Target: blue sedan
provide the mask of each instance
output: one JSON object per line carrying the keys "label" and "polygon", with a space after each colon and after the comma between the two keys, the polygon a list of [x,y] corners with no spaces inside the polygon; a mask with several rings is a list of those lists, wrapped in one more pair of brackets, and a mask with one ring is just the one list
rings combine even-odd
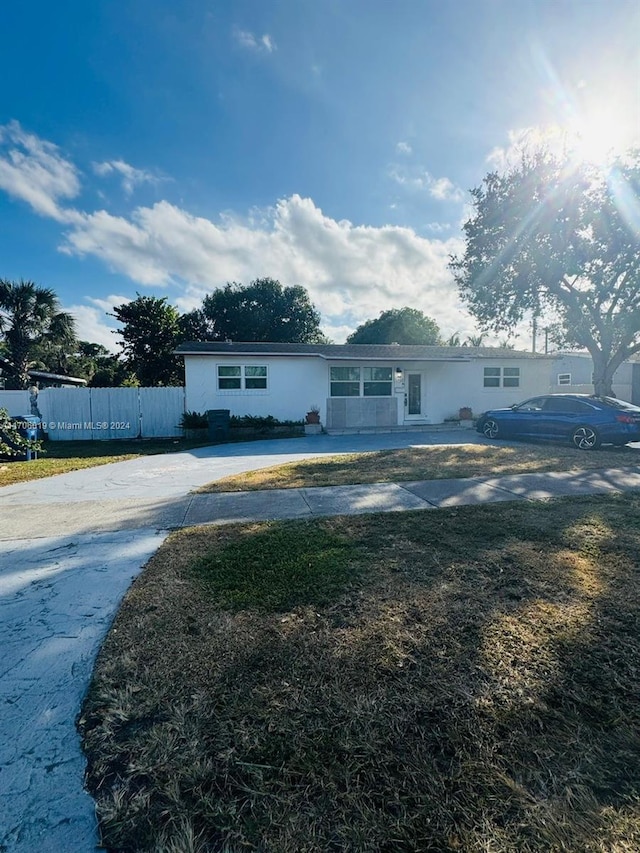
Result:
{"label": "blue sedan", "polygon": [[604,443],[622,446],[630,442],[640,441],[640,407],[614,398],[574,394],[554,394],[532,398],[510,408],[490,410],[481,414],[476,423],[476,429],[488,438],[513,438],[517,437],[543,439],[568,440],[576,447],[583,450],[594,450]]}

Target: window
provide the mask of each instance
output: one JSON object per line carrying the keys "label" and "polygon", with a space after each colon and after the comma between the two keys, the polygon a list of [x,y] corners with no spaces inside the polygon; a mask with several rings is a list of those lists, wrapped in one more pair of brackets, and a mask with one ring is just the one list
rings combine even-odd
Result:
{"label": "window", "polygon": [[360,367],[330,367],[330,390],[331,396],[360,396]]}
{"label": "window", "polygon": [[571,373],[562,373],[557,375],[557,385],[572,385],[571,378]]}
{"label": "window", "polygon": [[363,396],[392,396],[392,367],[366,367],[362,369],[363,377]]}
{"label": "window", "polygon": [[585,415],[593,412],[593,408],[579,400],[570,397],[556,396],[547,397],[544,407],[545,412],[568,414],[580,414]]}
{"label": "window", "polygon": [[267,366],[245,366],[244,369],[245,387],[247,390],[254,389],[267,389]]}
{"label": "window", "polygon": [[330,367],[330,393],[332,397],[365,396],[392,396],[392,367]]}
{"label": "window", "polygon": [[241,389],[241,366],[226,366],[218,365],[218,386],[219,390]]}
{"label": "window", "polygon": [[542,411],[547,399],[543,397],[538,397],[526,401],[516,407],[514,411],[523,412],[537,412]]}
{"label": "window", "polygon": [[484,387],[500,387],[501,368],[497,367],[488,367],[484,369]]}
{"label": "window", "polygon": [[484,388],[496,388],[500,387],[511,388],[517,388],[520,384],[520,368],[514,367],[484,367]]}
{"label": "window", "polygon": [[262,366],[218,365],[217,371],[218,375],[218,390],[265,390],[267,387],[267,366]]}
{"label": "window", "polygon": [[520,381],[520,368],[506,367],[503,370],[503,387],[519,387]]}

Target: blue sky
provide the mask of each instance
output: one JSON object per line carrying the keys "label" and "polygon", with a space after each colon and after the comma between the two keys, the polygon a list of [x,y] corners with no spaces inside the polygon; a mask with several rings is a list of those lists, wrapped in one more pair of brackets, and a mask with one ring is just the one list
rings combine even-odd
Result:
{"label": "blue sky", "polygon": [[[446,267],[448,255],[461,249],[461,224],[468,213],[468,192],[493,167],[501,167],[521,139],[533,140],[548,127],[571,128],[599,144],[627,144],[640,134],[640,4],[626,0],[339,0],[235,2],[143,0],[50,3],[34,0],[29,4],[2,4],[3,73],[0,79],[0,277],[30,279],[56,290],[66,308],[77,316],[80,336],[113,346],[111,307],[139,293],[165,295],[183,311],[198,305],[204,294],[228,281],[268,276],[307,287],[321,311],[325,330],[338,343],[359,323],[387,308],[411,305],[436,318],[445,334],[474,332],[474,323],[460,304]],[[529,346],[524,328],[516,345]]]}

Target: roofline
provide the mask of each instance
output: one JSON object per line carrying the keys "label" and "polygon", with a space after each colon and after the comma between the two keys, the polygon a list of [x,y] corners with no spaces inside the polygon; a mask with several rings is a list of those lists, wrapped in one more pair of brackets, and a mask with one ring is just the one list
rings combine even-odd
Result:
{"label": "roofline", "polygon": [[374,357],[368,356],[327,355],[320,353],[302,353],[298,352],[280,353],[240,351],[234,352],[210,351],[176,351],[175,354],[183,356],[208,356],[241,357],[252,356],[258,357],[287,358],[291,357],[306,358],[319,358],[325,360],[346,360],[369,361],[413,361],[417,362],[428,361],[467,362],[472,360],[471,356],[429,357],[408,357],[388,355]]}
{"label": "roofline", "polygon": [[514,352],[510,350],[490,355],[422,356],[423,357],[395,355],[391,353],[378,356],[368,356],[339,354],[329,355],[311,352],[278,352],[246,351],[238,350],[233,352],[225,351],[196,351],[174,350],[174,354],[181,356],[204,356],[209,357],[218,356],[229,357],[312,358],[318,358],[328,361],[334,360],[367,361],[378,362],[382,361],[429,362],[466,363],[476,360],[483,360],[493,358],[507,358],[533,360],[555,360],[556,356],[550,354]]}

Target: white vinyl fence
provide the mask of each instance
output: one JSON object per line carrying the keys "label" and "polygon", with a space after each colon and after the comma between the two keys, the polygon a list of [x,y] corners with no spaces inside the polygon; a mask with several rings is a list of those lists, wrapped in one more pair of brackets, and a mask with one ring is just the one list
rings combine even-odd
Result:
{"label": "white vinyl fence", "polygon": [[[178,425],[185,408],[185,387],[139,388],[46,388],[38,394],[37,403],[44,429],[52,441],[127,438],[178,437],[183,434]],[[28,391],[0,391],[0,408],[6,408],[11,416],[31,415],[30,395]]]}

